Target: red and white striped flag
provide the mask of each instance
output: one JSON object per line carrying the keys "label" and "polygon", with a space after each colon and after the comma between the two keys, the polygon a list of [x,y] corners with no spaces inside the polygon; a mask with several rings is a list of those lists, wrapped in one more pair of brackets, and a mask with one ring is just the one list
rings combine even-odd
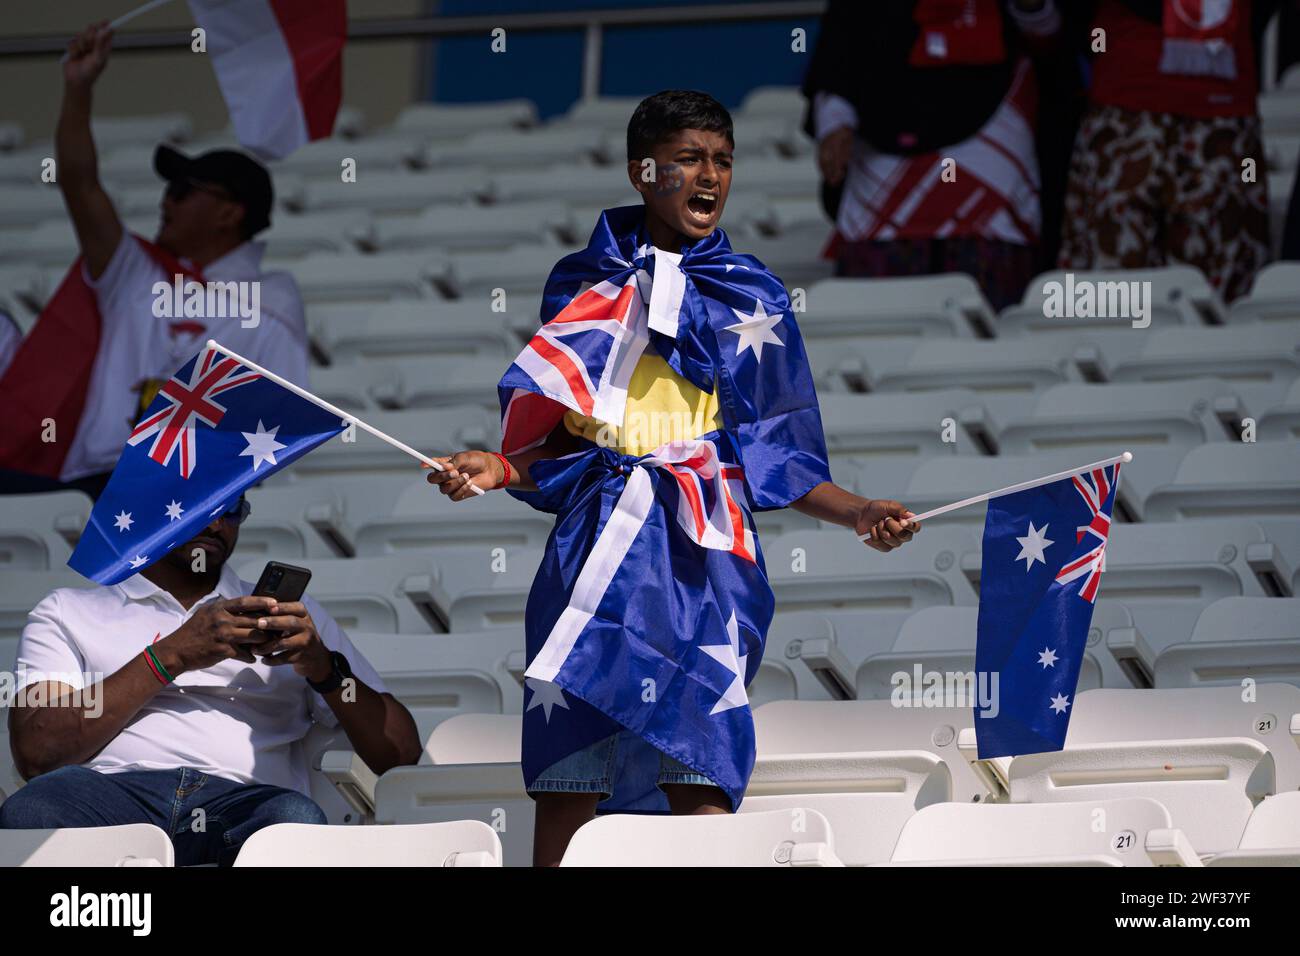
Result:
{"label": "red and white striped flag", "polygon": [[190,10],[206,34],[207,47],[240,144],[265,158],[283,158],[305,143],[331,135],[342,96],[342,51],[347,34],[346,0],[189,0]]}

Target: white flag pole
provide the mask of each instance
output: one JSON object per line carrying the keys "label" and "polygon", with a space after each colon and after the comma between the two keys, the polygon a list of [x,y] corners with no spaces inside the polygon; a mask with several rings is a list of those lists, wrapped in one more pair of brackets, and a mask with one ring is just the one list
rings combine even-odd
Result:
{"label": "white flag pole", "polygon": [[[208,339],[207,346],[216,349],[301,397],[349,422],[354,423],[377,438],[440,471],[446,470],[440,463],[356,417],[321,399],[306,390],[244,357],[230,350],[213,339]],[[486,493],[483,489],[469,480],[469,485],[478,496]]]}
{"label": "white flag pole", "polygon": [[[1132,462],[1133,454],[1127,451],[1120,455],[1039,478],[1012,485],[990,492],[958,501],[907,519],[906,522],[919,522],[957,509],[989,500],[993,498],[1033,488],[1082,473],[1121,462],[1125,463]],[[866,541],[870,539],[870,534],[858,535],[859,540]]]}
{"label": "white flag pole", "polygon": [[[142,5],[129,11],[108,23],[101,32],[106,31],[115,31],[125,24],[139,16],[173,1],[174,0],[150,0]],[[61,57],[60,63],[66,63],[68,59],[68,54],[66,50]]]}
{"label": "white flag pole", "polygon": [[134,19],[139,16],[173,1],[174,0],[150,0],[140,6],[131,10],[115,19],[109,23],[107,29],[116,30],[126,23]]}

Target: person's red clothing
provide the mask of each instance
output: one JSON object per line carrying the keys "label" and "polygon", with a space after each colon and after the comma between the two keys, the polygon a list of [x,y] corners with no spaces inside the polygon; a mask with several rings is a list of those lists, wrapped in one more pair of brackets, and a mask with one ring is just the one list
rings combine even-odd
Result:
{"label": "person's red clothing", "polygon": [[[1256,111],[1256,57],[1252,35],[1252,0],[1224,0],[1212,5],[1203,0],[1164,0],[1163,24],[1138,15],[1120,0],[1100,0],[1091,28],[1105,30],[1105,52],[1092,54],[1093,79],[1090,99],[1095,103],[1115,106],[1135,112],[1147,111],[1203,118],[1253,115]],[[1198,36],[1209,42],[1223,42],[1231,46],[1236,64],[1232,78],[1161,71],[1166,41],[1195,41]]]}

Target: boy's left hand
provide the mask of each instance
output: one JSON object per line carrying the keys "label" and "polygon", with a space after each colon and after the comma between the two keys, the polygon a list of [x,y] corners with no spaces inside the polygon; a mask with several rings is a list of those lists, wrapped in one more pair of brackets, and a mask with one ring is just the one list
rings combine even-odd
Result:
{"label": "boy's left hand", "polygon": [[920,529],[920,524],[906,520],[913,517],[914,513],[895,500],[872,499],[863,506],[856,521],[855,532],[860,535],[870,535],[870,539],[864,542],[868,547],[884,552],[893,550],[910,540]]}

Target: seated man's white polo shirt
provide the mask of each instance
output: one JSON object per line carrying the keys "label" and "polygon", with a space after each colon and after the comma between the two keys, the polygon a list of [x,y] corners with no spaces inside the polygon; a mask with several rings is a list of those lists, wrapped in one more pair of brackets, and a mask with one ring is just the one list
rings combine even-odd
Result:
{"label": "seated man's white polo shirt", "polygon": [[[302,741],[315,722],[334,728],[339,722],[326,702],[287,664],[271,666],[229,659],[205,669],[186,672],[151,698],[112,741],[82,765],[104,773],[189,768],[242,783],[270,784],[309,793],[309,768]],[[175,631],[209,600],[250,594],[254,585],[239,578],[227,562],[222,568],[217,588],[186,611],[172,595],[138,574],[114,586],[55,589],[31,611],[19,643],[15,670],[19,690],[37,681],[56,680],[79,690],[106,678],[141,655],[146,645]],[[303,599],[325,646],[345,654],[357,679],[379,693],[386,692],[383,682],[330,615],[309,595]]]}
{"label": "seated man's white polo shirt", "polygon": [[172,288],[175,279],[145,251],[135,237],[125,232],[102,275],[92,280],[83,263],[83,277],[94,292],[101,316],[101,335],[87,390],[85,407],[60,475],[64,482],[112,470],[139,415],[142,397],[151,402],[153,392],[202,348],[208,337],[299,385],[308,386],[309,349],[303,305],[297,283],[289,272],[261,272],[265,243],[247,241],[200,270],[208,282],[258,282],[259,308],[256,325],[245,328],[240,316],[206,317],[155,315],[155,283],[164,282]]}

